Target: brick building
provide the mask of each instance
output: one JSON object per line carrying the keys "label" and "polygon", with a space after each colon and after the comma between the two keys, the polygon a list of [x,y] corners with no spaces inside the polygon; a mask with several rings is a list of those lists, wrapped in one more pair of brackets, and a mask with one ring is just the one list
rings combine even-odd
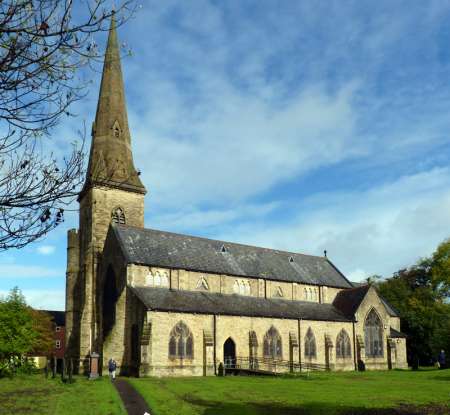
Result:
{"label": "brick building", "polygon": [[66,340],[68,357],[83,358],[94,352],[100,352],[104,365],[111,356],[116,360],[122,373],[148,375],[208,375],[217,373],[219,363],[231,365],[239,361],[274,371],[305,367],[319,367],[335,370],[353,370],[364,365],[367,369],[406,368],[406,338],[400,331],[400,320],[395,310],[370,286],[355,287],[328,258],[281,251],[171,233],[144,228],[144,198],[146,190],[133,163],[116,28],[113,18],[109,35],[96,115],[92,130],[92,140],[87,176],[78,200],[80,204],[79,228],[68,231],[68,254],[66,296]]}

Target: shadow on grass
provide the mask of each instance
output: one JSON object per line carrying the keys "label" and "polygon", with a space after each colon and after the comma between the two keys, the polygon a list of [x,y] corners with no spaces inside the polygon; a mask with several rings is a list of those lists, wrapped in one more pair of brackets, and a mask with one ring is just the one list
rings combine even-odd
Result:
{"label": "shadow on grass", "polygon": [[194,399],[186,397],[185,400],[194,405],[201,408],[201,415],[307,415],[408,415],[448,415],[450,410],[449,406],[437,404],[437,405],[416,406],[410,405],[401,405],[391,408],[375,408],[369,409],[365,408],[349,407],[320,403],[311,403],[295,407],[284,405],[280,402],[254,403],[244,403],[246,404],[219,402]]}

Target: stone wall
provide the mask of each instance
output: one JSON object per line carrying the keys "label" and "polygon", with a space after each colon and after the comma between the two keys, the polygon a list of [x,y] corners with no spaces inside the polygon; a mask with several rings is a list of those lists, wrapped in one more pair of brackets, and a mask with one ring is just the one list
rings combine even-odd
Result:
{"label": "stone wall", "polygon": [[[323,370],[327,367],[332,370],[354,370],[354,350],[352,341],[352,356],[348,359],[336,359],[334,346],[338,333],[344,328],[353,340],[352,323],[328,322],[250,317],[192,314],[149,311],[147,315],[147,324],[151,324],[151,338],[149,344],[145,346],[145,364],[141,371],[141,375],[162,376],[198,376],[214,374],[214,357],[216,369],[220,362],[224,362],[224,343],[230,337],[235,344],[236,356],[246,358],[250,357],[249,333],[254,330],[258,343],[255,358],[263,358],[263,349],[264,337],[270,328],[274,327],[280,335],[282,340],[282,356],[281,360],[322,365]],[[182,360],[169,358],[169,341],[171,331],[180,320],[188,326],[193,335],[194,341],[194,348],[193,359]],[[316,340],[317,354],[315,359],[306,359],[304,355],[304,341],[308,328],[312,329]],[[206,343],[204,338],[209,336],[215,340],[215,346],[209,347]],[[290,367],[286,365],[276,367],[276,371],[288,371]],[[331,341],[333,347],[327,347],[327,336]]]}
{"label": "stone wall", "polygon": [[[333,287],[324,287],[313,285],[262,279],[263,278],[247,278],[228,275],[223,275],[180,269],[171,269],[138,265],[132,265],[128,278],[131,285],[142,286],[151,285],[148,281],[148,274],[156,275],[158,273],[161,275],[167,275],[169,282],[166,288],[195,291],[200,291],[206,289],[199,283],[202,279],[206,281],[209,292],[216,293],[231,294],[235,293],[235,282],[247,282],[250,290],[246,295],[255,297],[272,298],[281,298],[289,300],[308,301],[332,303],[337,293],[341,290]],[[310,293],[315,293],[313,298],[305,296],[305,290]],[[280,296],[280,289],[282,296]]]}

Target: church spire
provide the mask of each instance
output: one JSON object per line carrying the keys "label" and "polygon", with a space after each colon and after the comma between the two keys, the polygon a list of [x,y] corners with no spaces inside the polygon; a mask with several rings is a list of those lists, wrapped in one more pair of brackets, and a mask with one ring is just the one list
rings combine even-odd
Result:
{"label": "church spire", "polygon": [[146,193],[145,189],[134,166],[131,148],[131,142],[127,116],[125,95],[122,74],[118,41],[117,37],[115,16],[113,15],[111,21],[99,95],[95,120],[92,130],[92,139],[87,176],[82,193],[94,184],[98,184],[141,193]]}

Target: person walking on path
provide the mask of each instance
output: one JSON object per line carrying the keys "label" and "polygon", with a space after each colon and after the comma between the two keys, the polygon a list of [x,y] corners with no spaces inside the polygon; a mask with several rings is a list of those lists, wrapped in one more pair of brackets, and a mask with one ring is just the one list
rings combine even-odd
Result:
{"label": "person walking on path", "polygon": [[108,363],[108,367],[110,378],[111,380],[115,380],[116,371],[117,365],[114,359],[112,358],[111,357]]}

